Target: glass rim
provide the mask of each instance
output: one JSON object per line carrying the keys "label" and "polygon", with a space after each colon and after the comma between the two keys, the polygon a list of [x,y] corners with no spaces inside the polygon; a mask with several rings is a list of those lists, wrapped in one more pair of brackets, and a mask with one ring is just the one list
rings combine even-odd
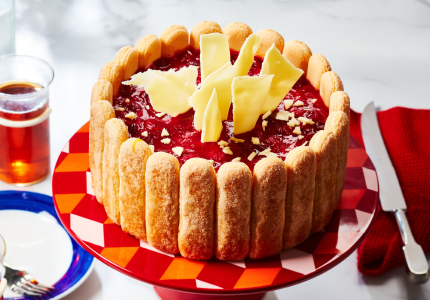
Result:
{"label": "glass rim", "polygon": [[[15,100],[22,99],[31,98],[46,91],[49,87],[54,79],[55,75],[54,69],[52,67],[49,63],[44,60],[43,59],[28,55],[12,54],[7,54],[9,55],[4,55],[0,56],[0,61],[8,58],[15,57],[24,57],[36,60],[43,63],[44,64],[49,68],[52,74],[52,75],[49,81],[46,86],[42,86],[44,87],[38,91],[32,92],[33,93],[15,95],[3,93],[0,92],[0,96],[4,98],[7,98],[11,100]],[[12,80],[9,82],[13,82]],[[5,81],[8,82],[10,81]]]}
{"label": "glass rim", "polygon": [[6,242],[1,234],[0,235],[0,243],[3,243],[4,247],[4,252],[2,253],[0,253],[0,263],[2,262],[5,256],[7,251],[7,247]]}

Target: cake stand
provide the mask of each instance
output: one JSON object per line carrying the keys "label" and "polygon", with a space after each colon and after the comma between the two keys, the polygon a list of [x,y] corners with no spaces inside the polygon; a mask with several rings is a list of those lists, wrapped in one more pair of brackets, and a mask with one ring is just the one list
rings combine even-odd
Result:
{"label": "cake stand", "polygon": [[154,285],[156,291],[162,299],[177,300],[248,299],[253,300],[261,299],[266,292],[291,286],[313,278],[331,269],[345,259],[357,248],[368,232],[376,215],[379,195],[376,171],[366,152],[351,135],[350,139],[345,186],[341,199],[329,224],[320,232],[310,235],[307,240],[298,246],[271,257],[257,260],[246,259],[242,261],[226,262],[213,258],[207,261],[195,261],[184,258],[180,255],[167,254],[123,232],[120,227],[109,220],[102,205],[96,199],[92,188],[88,154],[89,146],[89,122],[74,134],[60,154],[53,175],[53,192],[55,207],[62,223],[71,236],[85,249],[96,258],[114,269],[131,277]]}

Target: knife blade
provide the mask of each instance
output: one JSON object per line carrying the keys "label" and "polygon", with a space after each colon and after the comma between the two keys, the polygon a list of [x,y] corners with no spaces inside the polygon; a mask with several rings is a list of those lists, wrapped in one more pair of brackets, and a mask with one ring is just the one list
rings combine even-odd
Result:
{"label": "knife blade", "polygon": [[427,282],[429,278],[429,268],[427,260],[421,246],[416,243],[413,236],[405,214],[406,210],[406,204],[396,173],[389,156],[381,133],[374,104],[373,101],[366,106],[361,117],[361,126],[363,139],[367,153],[375,166],[378,176],[380,191],[380,199],[383,210],[395,213],[397,223],[400,231],[403,242],[403,250],[405,257],[408,272],[408,276],[411,282],[421,284]]}

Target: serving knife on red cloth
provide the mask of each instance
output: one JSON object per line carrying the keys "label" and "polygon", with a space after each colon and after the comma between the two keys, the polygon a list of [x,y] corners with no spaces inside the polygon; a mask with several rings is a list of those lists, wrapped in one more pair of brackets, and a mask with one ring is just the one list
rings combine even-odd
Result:
{"label": "serving knife on red cloth", "polygon": [[366,150],[376,169],[378,176],[380,191],[380,200],[383,211],[394,212],[403,242],[403,251],[405,258],[409,278],[411,282],[421,284],[427,282],[429,278],[429,266],[423,250],[421,246],[417,244],[412,234],[406,215],[406,204],[396,173],[389,156],[382,137],[377,117],[375,107],[373,101],[366,106],[361,117],[361,125],[362,135]]}

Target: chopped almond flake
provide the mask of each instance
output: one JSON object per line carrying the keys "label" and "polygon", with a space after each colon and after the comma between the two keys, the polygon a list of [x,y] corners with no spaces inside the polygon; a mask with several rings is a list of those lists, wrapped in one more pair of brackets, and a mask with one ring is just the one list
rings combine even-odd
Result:
{"label": "chopped almond flake", "polygon": [[237,157],[235,158],[231,161],[238,162],[241,160],[241,157]]}
{"label": "chopped almond flake", "polygon": [[126,110],[122,107],[117,107],[116,110],[119,111],[123,111]]}
{"label": "chopped almond flake", "polygon": [[209,160],[207,161],[213,165],[214,164],[214,160]]}
{"label": "chopped almond flake", "polygon": [[150,109],[150,106],[148,105],[146,105],[146,109]]}
{"label": "chopped almond flake", "polygon": [[279,111],[276,116],[276,119],[279,120],[288,121],[290,116],[290,113],[286,111]]}
{"label": "chopped almond flake", "polygon": [[295,113],[294,112],[290,112],[289,115],[292,119],[293,118],[295,117]]}
{"label": "chopped almond flake", "polygon": [[291,127],[296,127],[294,126],[300,125],[300,123],[297,119],[296,120],[293,116],[292,119],[286,124]]}
{"label": "chopped almond flake", "polygon": [[294,134],[301,135],[301,131],[299,126],[296,126],[294,130],[293,131]]}
{"label": "chopped almond flake", "polygon": [[298,107],[299,106],[303,106],[304,104],[304,102],[300,100],[296,101],[296,103],[295,101],[294,106]]}
{"label": "chopped almond flake", "polygon": [[298,120],[302,122],[304,126],[305,125],[308,124],[313,125],[314,123],[313,121],[305,117],[298,117]]}
{"label": "chopped almond flake", "polygon": [[141,136],[142,134],[142,136],[147,137],[148,136],[148,132],[147,131],[143,131],[145,132],[142,132]]}
{"label": "chopped almond flake", "polygon": [[287,152],[290,152],[292,150],[290,149],[286,149]]}
{"label": "chopped almond flake", "polygon": [[160,118],[164,116],[165,115],[167,114],[164,112],[160,112],[162,113],[157,113],[156,116]]}
{"label": "chopped almond flake", "polygon": [[218,142],[218,145],[223,146],[221,147],[228,146],[229,143],[225,141],[222,140]]}
{"label": "chopped almond flake", "polygon": [[182,147],[173,147],[172,150],[179,158],[182,154],[184,149],[183,147]]}
{"label": "chopped almond flake", "polygon": [[298,138],[300,140],[304,138],[304,136],[303,135],[299,135]]}
{"label": "chopped almond flake", "polygon": [[255,153],[257,152],[253,152],[248,156],[248,160],[251,161],[254,159],[257,154]]}
{"label": "chopped almond flake", "polygon": [[239,139],[234,137],[230,137],[232,138],[230,139],[236,143],[242,143],[246,140],[242,139]]}
{"label": "chopped almond flake", "polygon": [[317,100],[318,99],[312,99],[312,101],[314,104]]}
{"label": "chopped almond flake", "polygon": [[275,157],[279,156],[275,153],[270,152],[270,153],[265,154],[266,157]]}
{"label": "chopped almond flake", "polygon": [[170,144],[171,140],[170,138],[164,138],[166,139],[162,139],[161,142],[164,144]]}
{"label": "chopped almond flake", "polygon": [[233,153],[230,148],[231,147],[224,147],[222,151],[226,154],[233,155]]}
{"label": "chopped almond flake", "polygon": [[130,112],[123,117],[128,118],[132,120],[136,118],[136,114],[134,112]]}
{"label": "chopped almond flake", "polygon": [[271,110],[270,110],[266,112],[262,117],[263,120],[267,118],[267,117],[271,115]]}
{"label": "chopped almond flake", "polygon": [[292,100],[284,100],[284,105],[286,110],[287,110],[292,107],[294,101]]}
{"label": "chopped almond flake", "polygon": [[260,144],[259,138],[257,137],[252,137],[251,140],[253,144],[258,145]]}
{"label": "chopped almond flake", "polygon": [[308,143],[308,141],[307,141],[301,146],[306,146]]}
{"label": "chopped almond flake", "polygon": [[155,148],[154,145],[149,145],[150,148],[153,153],[155,152]]}
{"label": "chopped almond flake", "polygon": [[169,133],[168,132],[164,127],[161,134],[162,138],[164,136],[169,136]]}
{"label": "chopped almond flake", "polygon": [[267,126],[268,122],[269,121],[263,120],[262,123],[263,131],[265,131],[265,127]]}
{"label": "chopped almond flake", "polygon": [[130,101],[131,100],[127,99],[126,98],[125,103],[129,103]]}
{"label": "chopped almond flake", "polygon": [[258,155],[264,155],[271,152],[271,149],[269,148],[259,153]]}

